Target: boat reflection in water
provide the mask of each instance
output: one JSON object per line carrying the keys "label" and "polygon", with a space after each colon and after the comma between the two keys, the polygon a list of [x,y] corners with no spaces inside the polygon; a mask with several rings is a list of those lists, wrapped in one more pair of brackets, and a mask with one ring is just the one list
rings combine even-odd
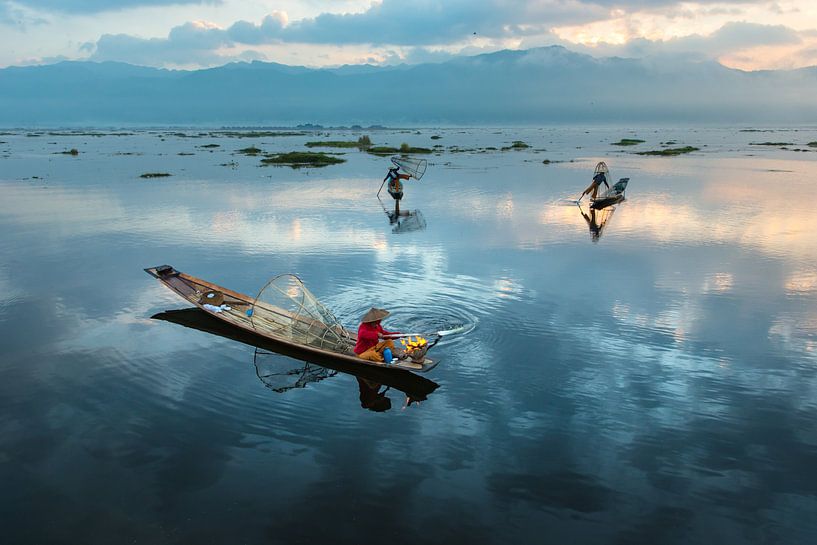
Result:
{"label": "boat reflection in water", "polygon": [[[380,412],[391,409],[391,401],[385,394],[391,388],[404,393],[406,398],[404,407],[425,400],[440,385],[428,379],[403,370],[382,368],[339,361],[302,351],[297,348],[231,325],[198,308],[189,308],[177,310],[167,310],[151,317],[233,340],[255,347],[254,362],[259,379],[271,390],[281,393],[332,377],[341,372],[355,376],[358,381],[361,405],[365,409]],[[303,364],[293,365],[289,358],[300,360]]]}
{"label": "boat reflection in water", "polygon": [[605,227],[611,219],[615,211],[616,207],[612,205],[599,209],[592,207],[588,207],[587,212],[580,204],[578,208],[582,216],[587,223],[591,234],[591,238],[594,243],[597,243]]}
{"label": "boat reflection in water", "polygon": [[392,228],[392,233],[398,234],[425,230],[427,226],[425,218],[420,210],[401,211],[399,207],[399,201],[395,201],[395,207],[392,211],[387,207],[379,197],[378,198]]}

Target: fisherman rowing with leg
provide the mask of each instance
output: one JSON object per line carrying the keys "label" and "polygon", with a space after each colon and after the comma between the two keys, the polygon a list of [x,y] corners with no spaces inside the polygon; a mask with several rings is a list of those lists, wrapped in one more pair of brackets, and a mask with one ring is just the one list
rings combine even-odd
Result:
{"label": "fisherman rowing with leg", "polygon": [[404,174],[399,172],[399,166],[390,167],[384,182],[388,182],[387,189],[388,193],[392,196],[395,201],[395,210],[394,214],[395,222],[400,215],[399,203],[403,196],[403,185],[401,180],[407,180],[411,178],[411,174]]}
{"label": "fisherman rowing with leg", "polygon": [[578,200],[580,201],[585,195],[592,192],[591,200],[595,200],[597,196],[598,190],[602,182],[609,190],[609,185],[607,181],[606,176],[604,172],[598,171],[594,176],[592,181],[590,185],[581,195]]}

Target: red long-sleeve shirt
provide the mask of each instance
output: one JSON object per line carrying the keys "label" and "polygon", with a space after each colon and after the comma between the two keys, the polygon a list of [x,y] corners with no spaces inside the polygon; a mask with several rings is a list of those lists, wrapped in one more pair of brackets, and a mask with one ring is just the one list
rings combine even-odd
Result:
{"label": "red long-sleeve shirt", "polygon": [[366,322],[360,324],[358,331],[356,345],[353,351],[357,354],[361,354],[378,343],[378,335],[388,335],[398,333],[385,330],[380,323]]}

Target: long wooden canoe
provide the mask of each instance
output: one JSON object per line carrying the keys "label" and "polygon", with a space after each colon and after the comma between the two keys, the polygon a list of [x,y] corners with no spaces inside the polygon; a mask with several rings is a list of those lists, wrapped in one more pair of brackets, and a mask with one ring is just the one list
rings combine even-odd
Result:
{"label": "long wooden canoe", "polygon": [[360,365],[356,359],[353,363],[336,359],[333,354],[327,357],[311,352],[306,352],[299,346],[295,346],[289,343],[284,344],[238,327],[219,319],[212,313],[196,307],[163,311],[150,318],[165,321],[232,340],[270,352],[274,352],[295,359],[311,363],[402,391],[414,401],[423,401],[438,388],[438,384],[422,376],[408,372],[396,372],[388,366],[376,365]]}
{"label": "long wooden canoe", "polygon": [[[296,348],[303,353],[324,359],[328,358],[339,362],[350,363],[398,371],[428,372],[439,363],[426,357],[422,363],[404,360],[389,364],[368,361],[360,358],[352,352],[339,352],[303,343],[294,342],[289,338],[276,335],[272,332],[256,329],[246,311],[252,309],[255,302],[254,298],[175,270],[171,266],[163,265],[144,269],[147,273],[156,278],[182,298],[215,317],[244,330],[270,339],[278,343]],[[214,292],[223,294],[223,302],[231,309],[213,313],[202,301],[205,295]],[[296,316],[283,309],[274,309],[275,313],[294,321],[304,321],[302,317]],[[345,334],[354,342],[357,334],[344,329]]]}

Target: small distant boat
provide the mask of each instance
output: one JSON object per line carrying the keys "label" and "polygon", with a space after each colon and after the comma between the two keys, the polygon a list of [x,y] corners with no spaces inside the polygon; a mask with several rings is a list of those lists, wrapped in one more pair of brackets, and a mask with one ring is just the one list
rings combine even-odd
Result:
{"label": "small distant boat", "polygon": [[422,372],[430,371],[438,362],[425,357],[419,362],[404,358],[389,364],[368,361],[358,357],[352,350],[357,340],[356,334],[344,328],[331,312],[314,297],[297,276],[289,274],[281,275],[271,279],[256,298],[242,294],[178,271],[167,265],[144,269],[147,273],[156,278],[184,299],[225,322],[244,330],[299,350],[304,354],[341,363],[371,366],[383,369]]}
{"label": "small distant boat", "polygon": [[590,207],[594,209],[599,210],[625,200],[625,191],[629,181],[629,178],[621,178],[616,184],[592,201]]}

